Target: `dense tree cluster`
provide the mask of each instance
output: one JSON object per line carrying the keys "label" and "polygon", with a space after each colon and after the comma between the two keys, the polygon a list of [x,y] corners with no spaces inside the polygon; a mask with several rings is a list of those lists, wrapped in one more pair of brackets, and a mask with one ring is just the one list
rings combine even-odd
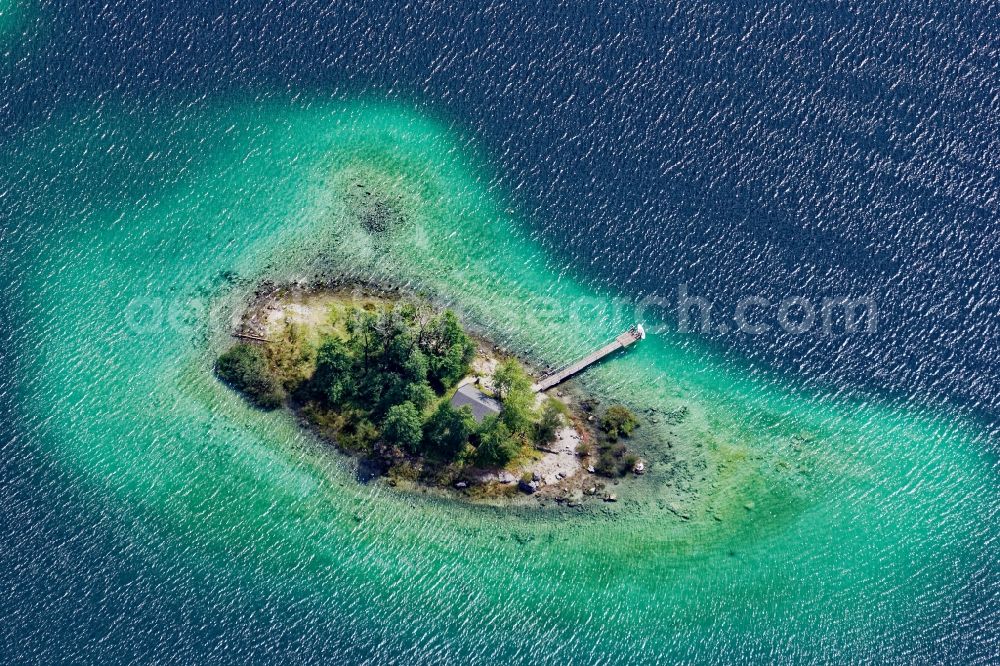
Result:
{"label": "dense tree cluster", "polygon": [[[312,420],[333,432],[342,448],[359,453],[403,451],[447,464],[458,462],[492,468],[506,466],[529,444],[545,445],[553,440],[563,418],[560,406],[550,400],[536,417],[530,379],[514,359],[501,362],[493,377],[493,390],[502,407],[500,413],[477,424],[468,407],[456,411],[446,398],[459,380],[467,374],[476,348],[451,311],[436,314],[411,304],[381,310],[349,309],[342,334],[326,336],[317,347],[304,351],[297,345],[258,347],[239,343],[219,359],[216,369],[220,377],[244,393],[257,405],[271,409],[283,403],[286,390]],[[296,373],[303,360],[315,357],[315,370],[298,381]]]}
{"label": "dense tree cluster", "polygon": [[[425,420],[424,412],[468,372],[476,347],[450,310],[434,317],[410,304],[381,311],[353,310],[347,314],[346,339],[334,336],[327,337],[319,346],[315,372],[304,388],[304,398],[376,425],[383,442],[410,452],[449,458],[458,454],[469,435],[456,426],[450,429],[446,418],[459,419],[445,402]],[[462,438],[461,445],[452,443],[460,434]]]}
{"label": "dense tree cluster", "polygon": [[468,371],[475,347],[451,311],[432,316],[411,305],[378,313],[362,311],[351,312],[346,325],[347,339],[331,338],[323,342],[318,351],[316,372],[307,386],[312,398],[333,409],[357,408],[359,417],[377,425],[380,441],[405,451],[445,462],[463,460],[485,467],[505,466],[531,441],[535,426],[531,382],[515,360],[502,362],[494,378],[496,396],[503,406],[499,417],[487,418],[478,426],[468,408],[456,410],[443,398]]}

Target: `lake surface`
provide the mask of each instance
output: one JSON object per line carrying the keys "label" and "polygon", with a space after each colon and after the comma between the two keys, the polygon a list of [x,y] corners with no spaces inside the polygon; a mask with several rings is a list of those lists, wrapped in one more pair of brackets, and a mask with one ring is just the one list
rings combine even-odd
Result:
{"label": "lake surface", "polygon": [[[1,444],[0,653],[5,663],[322,663],[493,663],[993,662],[998,658],[998,471],[998,105],[996,9],[972,4],[829,9],[777,3],[738,10],[723,4],[554,7],[535,13],[499,3],[463,9],[316,3],[189,7],[175,2],[70,3],[60,8],[0,2],[0,253],[6,297],[0,303]],[[332,277],[401,285],[454,307],[469,324],[541,364],[559,366],[641,320],[652,334],[634,349],[585,373],[571,388],[632,406],[644,420],[633,445],[651,465],[648,475],[620,484],[616,504],[487,508],[357,482],[351,462],[320,447],[284,415],[257,413],[211,377],[212,360],[228,343],[229,321],[260,282]],[[358,188],[386,203],[399,219],[384,235],[365,231]]]}

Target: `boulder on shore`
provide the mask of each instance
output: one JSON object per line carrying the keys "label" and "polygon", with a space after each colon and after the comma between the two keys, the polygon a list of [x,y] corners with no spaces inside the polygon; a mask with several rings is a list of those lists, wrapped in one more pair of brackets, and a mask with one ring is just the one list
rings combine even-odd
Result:
{"label": "boulder on shore", "polygon": [[530,481],[521,480],[518,484],[518,489],[526,494],[533,494],[537,491],[539,486],[538,482],[533,480],[529,482]]}
{"label": "boulder on shore", "polygon": [[508,484],[512,483],[517,480],[515,476],[511,473],[507,471],[501,471],[498,475],[497,480],[502,484]]}

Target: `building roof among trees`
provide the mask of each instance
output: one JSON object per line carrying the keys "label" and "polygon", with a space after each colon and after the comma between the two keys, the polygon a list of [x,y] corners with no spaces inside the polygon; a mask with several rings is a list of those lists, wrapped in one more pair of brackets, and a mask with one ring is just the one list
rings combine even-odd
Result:
{"label": "building roof among trees", "polygon": [[472,384],[467,384],[460,387],[456,392],[450,402],[451,406],[458,409],[464,406],[470,407],[474,418],[478,422],[482,422],[488,415],[498,415],[501,410],[501,406],[498,401],[485,395],[477,388]]}

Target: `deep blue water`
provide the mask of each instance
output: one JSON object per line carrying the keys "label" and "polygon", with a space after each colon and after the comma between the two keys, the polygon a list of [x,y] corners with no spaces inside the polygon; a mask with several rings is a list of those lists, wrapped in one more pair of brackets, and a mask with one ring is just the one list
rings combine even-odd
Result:
{"label": "deep blue water", "polygon": [[[403,100],[453,123],[490,162],[496,188],[513,198],[553,257],[601,288],[613,283],[629,299],[658,294],[673,302],[680,284],[730,313],[744,297],[870,297],[878,307],[877,330],[852,335],[691,333],[691,340],[820,392],[889,396],[976,415],[997,442],[1000,402],[1000,4],[985,2],[909,3],[563,3],[528,9],[508,2],[459,7],[417,2],[402,7],[360,2],[172,2],[137,1],[44,3],[20,35],[0,48],[0,147],[25,138],[68,109],[116,104],[196,110],[223,101],[367,96]],[[40,649],[26,661],[75,661],[67,646],[106,635],[111,645],[133,645],[136,655],[155,653],[164,636],[156,618],[189,615],[193,622],[208,622],[216,611],[209,601],[226,583],[206,579],[196,608],[153,592],[124,535],[96,517],[112,511],[72,494],[73,479],[52,476],[45,458],[26,444],[32,434],[11,427],[3,433],[0,500],[4,509],[0,558],[5,575],[20,582],[0,604],[8,631],[30,625],[39,637],[49,622],[65,630],[56,653]],[[17,213],[3,202],[18,175],[0,168],[0,275],[10,284],[26,269],[24,258],[8,254]],[[267,636],[272,624],[260,608],[227,608],[234,617],[245,613],[246,639],[259,645],[264,659],[277,659],[297,636]],[[0,368],[4,421],[14,422],[13,364]],[[3,306],[0,345],[11,359],[14,312]],[[74,589],[109,590],[107,598],[67,602]],[[112,609],[96,618],[73,614],[103,605]],[[99,574],[116,577],[99,586],[83,584]],[[335,639],[310,654],[336,653]],[[134,619],[119,627],[101,624],[124,616]],[[132,616],[129,608],[166,604]],[[281,609],[310,600],[281,599]],[[46,549],[50,543],[68,544],[60,553]],[[190,571],[173,572],[191,586]]]}

